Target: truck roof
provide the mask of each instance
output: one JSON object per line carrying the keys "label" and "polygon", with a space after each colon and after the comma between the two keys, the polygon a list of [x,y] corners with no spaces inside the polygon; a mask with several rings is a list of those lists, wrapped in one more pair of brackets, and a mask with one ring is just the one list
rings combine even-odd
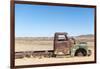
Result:
{"label": "truck roof", "polygon": [[54,34],[61,35],[67,34],[69,33],[63,32],[57,32]]}

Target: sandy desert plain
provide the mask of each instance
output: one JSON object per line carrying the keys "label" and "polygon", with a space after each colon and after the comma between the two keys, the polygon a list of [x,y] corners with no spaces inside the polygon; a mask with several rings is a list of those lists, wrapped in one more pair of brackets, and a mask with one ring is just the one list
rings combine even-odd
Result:
{"label": "sandy desert plain", "polygon": [[[94,57],[95,53],[94,55],[95,51],[94,50],[95,46],[94,39],[94,35],[81,35],[79,36],[75,36],[75,38],[77,42],[82,41],[84,41],[88,43],[88,48],[92,51],[92,55],[91,56],[79,57],[69,57],[65,58],[67,57],[63,58],[56,58],[58,57],[54,58],[40,58],[42,59],[32,57],[28,58],[25,57],[21,59],[15,59],[15,64],[16,66],[25,65],[32,65],[41,64],[45,64],[60,63],[68,63],[79,62],[83,62],[94,61]],[[48,50],[53,50],[53,37],[16,37],[15,40],[15,52],[26,51],[33,51]]]}

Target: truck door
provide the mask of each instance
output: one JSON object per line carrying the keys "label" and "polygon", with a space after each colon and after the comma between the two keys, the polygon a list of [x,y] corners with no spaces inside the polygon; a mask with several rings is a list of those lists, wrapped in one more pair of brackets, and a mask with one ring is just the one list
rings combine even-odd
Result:
{"label": "truck door", "polygon": [[64,55],[69,54],[70,45],[68,39],[68,38],[66,34],[57,34],[55,35],[54,46],[54,54],[59,55]]}

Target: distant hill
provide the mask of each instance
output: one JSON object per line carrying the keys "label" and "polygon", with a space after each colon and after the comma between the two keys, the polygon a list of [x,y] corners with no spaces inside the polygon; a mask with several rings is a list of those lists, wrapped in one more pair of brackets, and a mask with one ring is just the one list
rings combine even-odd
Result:
{"label": "distant hill", "polygon": [[19,40],[27,40],[25,39],[30,40],[41,40],[39,41],[44,40],[53,40],[55,38],[51,37],[17,37],[14,39]]}
{"label": "distant hill", "polygon": [[84,35],[76,36],[75,38],[79,41],[92,41],[93,43],[94,39],[94,35],[92,34],[87,34],[89,35]]}
{"label": "distant hill", "polygon": [[80,35],[76,37],[86,37],[90,38],[91,36],[91,38],[95,36],[93,34],[89,34],[87,35]]}
{"label": "distant hill", "polygon": [[[19,40],[26,40],[30,41],[28,40],[33,41],[31,40],[38,41],[36,40],[40,41],[42,40],[46,41],[44,40],[49,41],[54,39],[54,37],[17,37],[14,39]],[[87,34],[89,35],[85,35],[73,36],[76,40],[81,40],[94,41],[94,35],[92,34]]]}

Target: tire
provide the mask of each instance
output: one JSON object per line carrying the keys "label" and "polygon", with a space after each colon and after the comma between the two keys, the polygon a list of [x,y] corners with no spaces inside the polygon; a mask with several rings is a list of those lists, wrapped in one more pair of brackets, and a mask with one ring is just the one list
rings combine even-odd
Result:
{"label": "tire", "polygon": [[76,49],[75,56],[86,56],[87,55],[87,51],[85,49],[81,48],[77,50]]}

